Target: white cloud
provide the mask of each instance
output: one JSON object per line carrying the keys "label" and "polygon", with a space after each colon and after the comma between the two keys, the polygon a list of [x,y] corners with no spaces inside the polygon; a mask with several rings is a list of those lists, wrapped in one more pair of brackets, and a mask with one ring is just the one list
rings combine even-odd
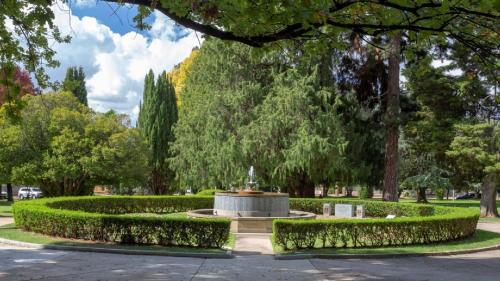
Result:
{"label": "white cloud", "polygon": [[74,0],[69,3],[76,5],[78,7],[89,7],[96,4],[97,0]]}
{"label": "white cloud", "polygon": [[56,25],[60,28],[62,33],[72,35],[72,41],[68,44],[57,44],[54,48],[57,52],[56,58],[61,62],[61,67],[48,71],[53,80],[63,80],[67,67],[78,65],[84,68],[87,78],[86,82],[88,93],[89,105],[96,110],[105,111],[110,109],[129,114],[134,121],[137,117],[139,101],[142,97],[144,75],[152,68],[156,75],[165,70],[169,71],[176,64],[182,61],[198,43],[194,33],[190,32],[184,37],[178,39],[179,30],[172,21],[159,13],[155,13],[156,18],[149,33],[149,38],[136,32],[130,32],[123,35],[113,32],[110,28],[91,17],[79,18],[68,13],[67,8],[60,5],[54,8]]}

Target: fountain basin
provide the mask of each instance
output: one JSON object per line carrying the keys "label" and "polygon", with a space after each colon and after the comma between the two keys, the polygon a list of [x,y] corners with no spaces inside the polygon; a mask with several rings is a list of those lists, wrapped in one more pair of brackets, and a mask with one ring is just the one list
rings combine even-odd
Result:
{"label": "fountain basin", "polygon": [[[234,233],[272,233],[273,220],[278,219],[315,219],[316,215],[312,213],[305,212],[299,211],[291,211],[285,215],[287,216],[277,217],[250,217],[226,216],[231,219],[231,224],[230,231]],[[211,218],[222,217],[219,215],[214,215],[214,209],[199,209],[197,210],[190,211],[186,214],[192,218]]]}
{"label": "fountain basin", "polygon": [[216,193],[214,203],[213,215],[227,217],[288,217],[289,211],[289,195],[286,193],[276,193],[253,191],[242,191],[237,193],[233,192],[226,192]]}

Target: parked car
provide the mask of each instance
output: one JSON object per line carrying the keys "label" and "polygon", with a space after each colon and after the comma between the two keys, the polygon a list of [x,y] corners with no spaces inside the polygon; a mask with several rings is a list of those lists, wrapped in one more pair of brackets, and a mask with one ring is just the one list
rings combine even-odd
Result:
{"label": "parked car", "polygon": [[[472,199],[476,198],[476,194],[472,192],[473,193],[466,193],[460,196],[456,197],[456,199]],[[481,198],[481,194],[479,192],[478,198]]]}
{"label": "parked car", "polygon": [[21,199],[31,199],[40,198],[43,196],[42,192],[39,188],[33,187],[21,187],[18,192],[18,198]]}

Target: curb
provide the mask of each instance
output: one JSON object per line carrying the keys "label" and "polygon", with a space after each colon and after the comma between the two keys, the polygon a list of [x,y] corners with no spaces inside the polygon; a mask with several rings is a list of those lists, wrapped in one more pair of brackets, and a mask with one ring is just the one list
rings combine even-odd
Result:
{"label": "curb", "polygon": [[181,257],[199,258],[208,259],[229,259],[234,258],[231,251],[229,250],[224,253],[192,253],[170,252],[165,252],[141,250],[116,249],[108,248],[77,246],[49,245],[45,245],[32,243],[23,242],[1,238],[0,239],[0,244],[4,244],[9,245],[26,248],[35,249],[61,250],[65,251],[88,252],[117,254],[134,255],[162,256]]}
{"label": "curb", "polygon": [[385,259],[407,257],[419,257],[442,256],[449,256],[463,254],[469,254],[488,251],[500,249],[500,244],[487,247],[463,250],[440,252],[414,253],[405,253],[383,254],[290,254],[286,255],[282,254],[276,254],[274,258],[277,260],[289,260],[312,259],[375,259],[373,258]]}

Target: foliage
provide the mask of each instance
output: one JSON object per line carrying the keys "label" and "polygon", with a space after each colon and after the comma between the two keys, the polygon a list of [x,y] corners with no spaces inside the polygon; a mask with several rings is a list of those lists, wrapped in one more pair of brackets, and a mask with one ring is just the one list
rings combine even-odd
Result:
{"label": "foliage", "polygon": [[274,73],[280,69],[287,69],[278,62],[279,55],[274,53],[267,56],[252,55],[251,49],[237,44],[228,44],[215,40],[207,40],[193,64],[183,91],[183,104],[181,108],[179,122],[175,128],[176,140],[173,146],[174,156],[171,161],[182,183],[188,186],[206,186],[227,187],[231,185],[244,185],[247,167],[254,165],[262,186],[269,185],[282,187],[294,195],[311,196],[315,184],[326,182],[333,179],[335,173],[342,169],[343,152],[347,143],[342,134],[342,126],[336,111],[335,94],[334,90],[321,86],[317,68],[311,67],[306,74],[297,69],[290,69],[279,74]]}
{"label": "foliage", "polygon": [[[119,216],[115,214],[126,212],[151,212],[155,206],[157,210],[185,210],[190,207],[196,207],[200,204],[188,205],[195,200],[184,197],[86,197],[75,198],[67,197],[54,199],[44,199],[20,202],[13,205],[14,218],[18,226],[25,230],[55,236],[78,239],[106,241],[125,243],[150,244],[203,247],[220,247],[225,244],[229,237],[230,221],[226,219],[198,219],[163,217],[146,217],[132,214]],[[202,197],[196,197],[199,204],[204,202]]]}
{"label": "foliage", "polygon": [[[56,67],[60,65],[54,58],[55,52],[53,48],[54,43],[69,42],[70,38],[61,35],[58,28],[54,23],[55,16],[51,5],[44,1],[28,1],[26,0],[16,1],[9,0],[1,2],[0,9],[0,69],[13,68],[14,64],[21,64],[29,73],[34,73],[38,86],[45,88],[48,84],[49,77],[45,72],[45,67]],[[8,100],[16,99],[18,95],[13,96],[8,96]]]}
{"label": "foliage", "polygon": [[500,128],[497,122],[490,123],[466,124],[459,124],[456,127],[458,132],[450,146],[450,150],[446,152],[448,156],[455,160],[466,176],[466,179],[470,182],[482,182],[481,192],[481,217],[499,217],[496,205],[497,190],[500,178]]}
{"label": "foliage", "polygon": [[452,142],[448,151],[446,152],[448,156],[456,160],[459,166],[464,172],[466,179],[470,182],[481,182],[485,174],[490,173],[500,173],[500,156],[499,152],[500,142],[500,127],[494,123],[490,124],[486,123],[470,124],[461,123],[456,125],[457,133]]}
{"label": "foliage", "polygon": [[178,118],[178,114],[175,91],[170,78],[168,78],[165,72],[159,75],[155,85],[152,69],[145,77],[143,100],[140,109],[138,120],[138,127],[142,134],[148,141],[150,157],[149,167],[150,171],[149,182],[149,186],[154,194],[161,194],[172,193],[175,187],[174,179],[175,177],[170,169],[166,160],[170,155],[170,145],[175,139],[172,129]]}
{"label": "foliage", "polygon": [[186,58],[179,64],[174,67],[167,75],[171,80],[175,88],[176,98],[178,106],[181,106],[181,98],[182,90],[184,87],[187,77],[190,73],[193,61],[195,60],[199,52],[197,48],[196,48],[191,51],[190,55]]}
{"label": "foliage", "polygon": [[374,189],[370,187],[364,186],[359,190],[359,198],[364,199],[368,199],[373,197]]}
{"label": "foliage", "polygon": [[96,113],[83,105],[71,94],[67,93],[53,94],[25,97],[26,107],[22,110],[19,122],[12,122],[4,118],[0,128],[0,170],[13,182],[38,186],[43,190],[45,196],[78,195],[85,195],[91,193],[93,184],[134,184],[142,182],[144,176],[147,159],[145,155],[146,146],[143,139],[137,131],[126,127],[123,115],[107,115]]}
{"label": "foliage", "polygon": [[81,103],[87,106],[88,104],[87,96],[87,92],[85,84],[85,74],[82,67],[76,68],[78,67],[68,67],[65,78],[62,85],[62,88],[64,91],[72,93]]}
{"label": "foliage", "polygon": [[21,97],[27,94],[35,94],[36,91],[30,76],[29,73],[21,69],[18,65],[13,68],[6,67],[0,70],[0,80],[2,81],[0,84],[0,106],[4,104],[7,101],[12,100],[14,94],[15,95]]}
{"label": "foliage", "polygon": [[196,196],[213,196],[216,194],[214,193],[222,192],[226,192],[225,190],[219,189],[203,189],[196,193]]}
{"label": "foliage", "polygon": [[[468,209],[444,207],[433,207],[435,215],[420,217],[412,217],[389,219],[366,219],[360,220],[354,219],[318,220],[275,220],[273,224],[273,234],[275,243],[286,249],[295,248],[355,247],[377,247],[416,244],[427,244],[442,241],[448,241],[468,237],[474,234],[479,217],[477,211]],[[395,205],[404,205],[402,202]],[[385,204],[379,201],[378,204]]]}
{"label": "foliage", "polygon": [[364,205],[365,209],[365,215],[368,217],[386,217],[387,215],[406,216],[428,216],[433,214],[434,208],[431,206],[423,204],[413,204],[390,202],[384,202],[372,200],[347,199],[327,198],[323,199],[301,198],[290,198],[289,204],[291,210],[296,210],[315,213],[316,214],[323,214],[323,204],[328,203],[333,204],[341,204]]}

